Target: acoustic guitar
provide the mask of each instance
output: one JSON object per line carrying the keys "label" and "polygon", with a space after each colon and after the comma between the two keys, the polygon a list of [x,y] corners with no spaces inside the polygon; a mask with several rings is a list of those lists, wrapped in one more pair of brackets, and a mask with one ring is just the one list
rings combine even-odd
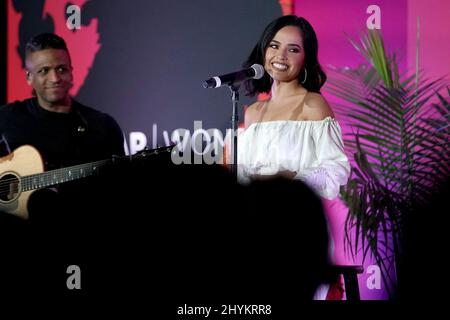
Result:
{"label": "acoustic guitar", "polygon": [[116,161],[123,159],[130,160],[134,160],[138,158],[144,158],[158,154],[167,152],[171,152],[174,146],[163,147],[155,149],[145,149],[133,155],[121,157],[114,156],[110,159],[103,160],[44,172],[44,163],[40,154],[35,148],[29,145],[25,145],[18,148],[13,152],[6,156],[0,158],[0,211],[15,215],[24,219],[28,219],[28,210],[27,206],[30,195],[36,190],[53,186],[67,182],[83,178],[100,174],[105,167],[111,165]]}

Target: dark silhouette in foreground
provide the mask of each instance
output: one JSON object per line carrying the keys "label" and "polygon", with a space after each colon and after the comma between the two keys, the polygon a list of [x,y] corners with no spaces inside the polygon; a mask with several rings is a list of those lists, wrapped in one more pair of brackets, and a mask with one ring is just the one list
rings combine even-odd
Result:
{"label": "dark silhouette in foreground", "polygon": [[[57,197],[51,193],[43,193],[32,202],[35,208],[29,221],[2,221],[2,237],[8,238],[9,258],[3,265],[1,280],[4,286],[19,292],[38,292],[58,296],[105,297],[116,298],[134,296],[142,298],[156,294],[157,304],[197,302],[242,303],[251,299],[259,303],[272,303],[276,300],[294,308],[298,302],[311,300],[317,285],[327,280],[328,264],[328,236],[326,222],[320,199],[304,183],[279,178],[263,181],[256,181],[245,187],[236,184],[230,174],[221,166],[183,165],[172,165],[169,160],[157,158],[140,163],[123,163],[104,176],[70,185],[71,191],[58,198],[62,206],[58,208],[56,200],[47,201],[46,197]],[[81,268],[82,289],[78,291],[66,289],[67,267],[74,264]]]}

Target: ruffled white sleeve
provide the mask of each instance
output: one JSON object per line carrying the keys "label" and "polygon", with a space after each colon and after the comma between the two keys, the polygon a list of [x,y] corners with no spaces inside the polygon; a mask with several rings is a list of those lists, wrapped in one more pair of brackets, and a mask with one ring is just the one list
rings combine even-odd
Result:
{"label": "ruffled white sleeve", "polygon": [[346,184],[350,173],[350,167],[348,159],[344,152],[344,148],[340,126],[333,118],[326,118],[325,120],[316,122],[312,131],[312,139],[315,147],[309,150],[316,154],[311,156],[313,160],[308,167],[298,170],[295,178],[302,180],[316,191],[321,196],[327,199],[331,200],[335,198],[339,195],[340,186]]}

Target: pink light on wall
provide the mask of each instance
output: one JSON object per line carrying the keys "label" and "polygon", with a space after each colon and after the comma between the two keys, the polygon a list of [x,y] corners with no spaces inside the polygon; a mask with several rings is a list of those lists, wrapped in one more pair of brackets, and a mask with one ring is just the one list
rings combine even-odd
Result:
{"label": "pink light on wall", "polygon": [[74,79],[71,91],[71,95],[76,96],[80,88],[83,84],[94,61],[96,55],[101,46],[99,42],[98,23],[98,18],[93,18],[89,25],[82,25],[80,29],[73,31],[66,27],[66,18],[64,14],[66,6],[70,3],[79,6],[81,10],[87,0],[73,0],[69,1],[53,0],[47,0],[43,9],[43,16],[48,15],[52,16],[55,22],[55,28],[54,32],[64,38],[71,55],[72,63],[74,67],[73,74]]}
{"label": "pink light on wall", "polygon": [[[295,14],[305,17],[312,25],[316,32],[319,42],[319,60],[323,67],[327,68],[328,65],[355,67],[366,60],[355,50],[347,38],[357,39],[359,35],[367,29],[366,22],[370,15],[366,11],[369,6],[374,4],[374,1],[366,0],[344,0],[340,1],[326,0],[315,1],[311,0],[296,0],[295,7]],[[385,40],[385,44],[389,52],[397,52],[401,61],[400,67],[403,69],[406,64],[406,50],[407,18],[406,14],[407,0],[389,1],[375,1],[380,8],[381,14],[381,30]]]}
{"label": "pink light on wall", "polygon": [[[71,56],[72,64],[74,68],[73,74],[74,78],[71,94],[76,96],[84,81],[88,74],[97,53],[100,48],[98,29],[98,20],[93,18],[89,25],[82,25],[80,30],[73,31],[66,27],[66,20],[65,9],[68,4],[73,4],[81,7],[85,4],[87,0],[74,0],[70,1],[52,0],[46,0],[43,6],[42,19],[51,17],[54,23],[54,28],[53,32],[65,39]],[[32,89],[26,82],[25,71],[22,66],[22,61],[17,50],[19,44],[20,24],[24,18],[22,13],[15,11],[12,0],[8,0],[8,17],[7,72],[7,101],[10,102],[17,100],[22,100],[30,97]],[[39,25],[35,28],[39,31]]]}
{"label": "pink light on wall", "polygon": [[[375,3],[369,0],[343,0],[339,1],[327,0],[316,1],[312,0],[295,0],[295,14],[305,17],[312,25],[317,34],[319,45],[319,61],[327,74],[329,67],[347,67],[354,68],[366,61],[350,43],[349,39],[357,40],[361,33],[367,29],[366,21],[372,15],[367,12],[367,8]],[[398,58],[400,71],[405,71],[407,63],[407,53],[406,49],[407,39],[407,0],[390,1],[386,0],[376,1],[381,13],[381,28],[388,54],[396,53]],[[331,105],[342,102],[322,89],[322,92]],[[351,132],[350,125],[342,121],[340,123],[344,134]]]}
{"label": "pink light on wall", "polygon": [[7,101],[10,102],[27,98],[31,96],[31,90],[26,81],[25,71],[22,67],[22,62],[17,52],[17,49],[19,44],[19,40],[17,36],[19,33],[19,22],[22,18],[22,14],[15,11],[13,7],[12,0],[9,0],[7,4],[8,17],[7,26],[8,33],[7,44]]}
{"label": "pink light on wall", "polygon": [[279,0],[279,3],[282,9],[283,15],[289,15],[294,14],[294,1],[296,0]]}
{"label": "pink light on wall", "polygon": [[[360,33],[366,29],[366,22],[371,13],[367,13],[366,9],[371,5],[378,5],[381,10],[381,30],[388,54],[396,53],[399,61],[400,72],[414,73],[416,54],[416,43],[417,17],[420,17],[420,63],[419,67],[423,72],[423,78],[434,79],[444,76],[450,77],[450,43],[448,34],[450,29],[450,2],[446,0],[403,0],[395,1],[381,0],[377,1],[355,0],[344,0],[340,1],[326,0],[295,0],[295,14],[305,17],[313,26],[317,34],[319,42],[319,61],[327,72],[327,66],[344,67],[357,67],[360,63],[365,62],[363,58],[352,46],[349,42],[346,35],[353,39],[357,39]],[[335,262],[339,264],[350,264],[361,262],[351,260],[343,251],[343,245],[342,238],[346,207],[341,203],[326,203],[327,212],[334,241],[334,254]],[[364,274],[359,277],[359,282],[362,299],[383,299],[387,297],[384,291],[371,286],[371,275],[367,274],[367,268],[370,260],[364,264],[366,269]],[[324,91],[324,95],[332,106],[339,101]],[[343,121],[339,121],[344,133],[350,132],[350,124]]]}
{"label": "pink light on wall", "polygon": [[[351,44],[348,38],[356,40],[367,28],[367,20],[373,13],[367,13],[368,7],[375,4],[380,8],[381,18],[381,28],[385,41],[385,45],[389,53],[396,53],[400,61],[399,65],[401,70],[405,69],[406,64],[407,4],[407,0],[391,1],[385,0],[376,2],[365,0],[344,0],[340,1],[326,0],[315,1],[311,0],[295,0],[295,14],[302,16],[308,20],[316,31],[319,43],[319,60],[326,73],[329,66],[340,67],[348,67],[353,68],[366,61]],[[349,265],[362,263],[362,254],[357,254],[355,261],[344,250],[344,230],[347,211],[345,204],[338,200],[324,202],[333,240],[333,255],[335,264]],[[375,279],[377,275],[371,270],[376,270],[375,264],[369,255],[364,264],[365,271],[359,278],[359,285],[362,299],[368,300],[387,299],[387,293],[382,284],[378,285]],[[323,90],[324,96],[332,106],[340,100],[328,94]],[[338,118],[344,134],[351,130],[350,124]]]}
{"label": "pink light on wall", "polygon": [[408,70],[415,70],[417,18],[420,17],[420,35],[419,68],[424,71],[423,76],[429,78],[436,78],[444,76],[450,78],[450,43],[449,39],[450,25],[450,2],[447,0],[409,0],[407,8],[407,50]]}

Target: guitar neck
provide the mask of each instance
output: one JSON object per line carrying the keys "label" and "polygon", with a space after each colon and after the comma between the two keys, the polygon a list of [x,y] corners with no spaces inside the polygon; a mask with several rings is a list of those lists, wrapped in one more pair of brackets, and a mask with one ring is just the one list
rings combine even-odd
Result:
{"label": "guitar neck", "polygon": [[112,163],[112,159],[108,159],[95,162],[84,164],[58,169],[53,170],[42,173],[22,177],[22,191],[28,191],[48,187],[79,179],[88,177],[100,174],[100,173],[105,166]]}
{"label": "guitar neck", "polygon": [[110,159],[102,160],[85,164],[82,164],[64,168],[52,170],[46,172],[22,177],[21,182],[21,187],[22,191],[27,191],[44,188],[83,178],[100,174],[105,167],[112,164],[118,160],[125,160],[132,161],[136,159],[144,159],[151,156],[163,153],[170,153],[174,147],[173,145],[169,146],[150,150],[147,148],[133,155],[118,157],[115,156]]}

